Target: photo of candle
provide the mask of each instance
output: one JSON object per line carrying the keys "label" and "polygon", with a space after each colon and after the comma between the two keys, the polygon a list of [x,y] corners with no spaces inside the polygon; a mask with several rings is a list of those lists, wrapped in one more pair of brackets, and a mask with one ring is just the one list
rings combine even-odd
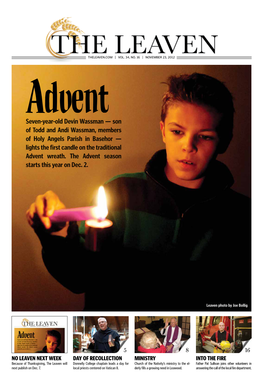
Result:
{"label": "photo of candle", "polygon": [[90,219],[86,220],[85,225],[85,243],[86,249],[96,252],[99,251],[108,244],[110,240],[113,223],[112,221],[106,218],[108,214],[107,204],[105,192],[104,187],[100,185],[98,193],[98,204],[95,208],[95,212],[96,218],[94,219]]}

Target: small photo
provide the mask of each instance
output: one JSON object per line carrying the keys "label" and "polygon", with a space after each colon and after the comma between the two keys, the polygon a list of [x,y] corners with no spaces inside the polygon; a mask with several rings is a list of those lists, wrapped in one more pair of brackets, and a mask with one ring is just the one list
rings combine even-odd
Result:
{"label": "small photo", "polygon": [[41,328],[34,329],[34,332],[32,329],[28,329],[14,328],[14,340],[15,338],[14,347],[14,353],[64,353],[64,328],[51,328],[47,329]]}
{"label": "small photo", "polygon": [[240,353],[246,346],[249,341],[252,337],[252,316],[198,316],[196,319],[196,353]]}
{"label": "small photo", "polygon": [[150,316],[137,316],[135,319],[135,353],[178,353],[183,347],[190,337],[190,316],[161,316],[156,317]]}
{"label": "small photo", "polygon": [[96,316],[73,316],[73,353],[80,353],[84,352],[91,353],[116,353],[121,350],[125,350],[125,344],[129,337],[129,330],[128,317],[118,316],[106,316],[102,317]]}
{"label": "small photo", "polygon": [[12,317],[12,353],[67,353],[66,344],[66,337],[65,339],[67,324],[67,317],[28,317]]}

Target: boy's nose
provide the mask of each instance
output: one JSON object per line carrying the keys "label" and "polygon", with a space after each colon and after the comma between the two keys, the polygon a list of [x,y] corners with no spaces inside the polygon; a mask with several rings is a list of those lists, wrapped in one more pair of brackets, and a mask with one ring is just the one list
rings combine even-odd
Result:
{"label": "boy's nose", "polygon": [[183,141],[182,144],[182,150],[188,152],[198,151],[197,150],[197,148],[195,142],[194,137],[189,136],[189,137],[186,136]]}

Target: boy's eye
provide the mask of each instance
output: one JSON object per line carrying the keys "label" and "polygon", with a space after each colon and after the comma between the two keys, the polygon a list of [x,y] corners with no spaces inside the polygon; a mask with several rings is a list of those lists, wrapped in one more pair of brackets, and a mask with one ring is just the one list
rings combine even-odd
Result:
{"label": "boy's eye", "polygon": [[180,135],[184,133],[180,130],[172,130],[172,133],[176,135]]}
{"label": "boy's eye", "polygon": [[212,136],[204,135],[200,135],[199,137],[204,140],[208,140],[206,141],[210,140],[213,140],[215,138]]}

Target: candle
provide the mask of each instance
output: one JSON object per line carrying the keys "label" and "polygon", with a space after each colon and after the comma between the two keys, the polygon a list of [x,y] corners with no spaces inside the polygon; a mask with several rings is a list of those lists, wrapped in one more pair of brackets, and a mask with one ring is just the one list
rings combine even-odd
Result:
{"label": "candle", "polygon": [[97,208],[98,207],[82,207],[78,208],[66,209],[56,210],[50,218],[51,223],[57,223],[75,221],[82,221],[94,218],[96,218],[97,214],[96,212]]}
{"label": "candle", "polygon": [[96,219],[90,219],[86,220],[85,225],[85,245],[87,249],[96,252],[101,250],[101,249],[106,247],[110,240],[111,236],[111,228],[113,224],[112,220],[105,219],[108,213],[106,197],[105,192],[103,187],[101,186],[98,193],[98,205],[96,209],[95,208]]}

